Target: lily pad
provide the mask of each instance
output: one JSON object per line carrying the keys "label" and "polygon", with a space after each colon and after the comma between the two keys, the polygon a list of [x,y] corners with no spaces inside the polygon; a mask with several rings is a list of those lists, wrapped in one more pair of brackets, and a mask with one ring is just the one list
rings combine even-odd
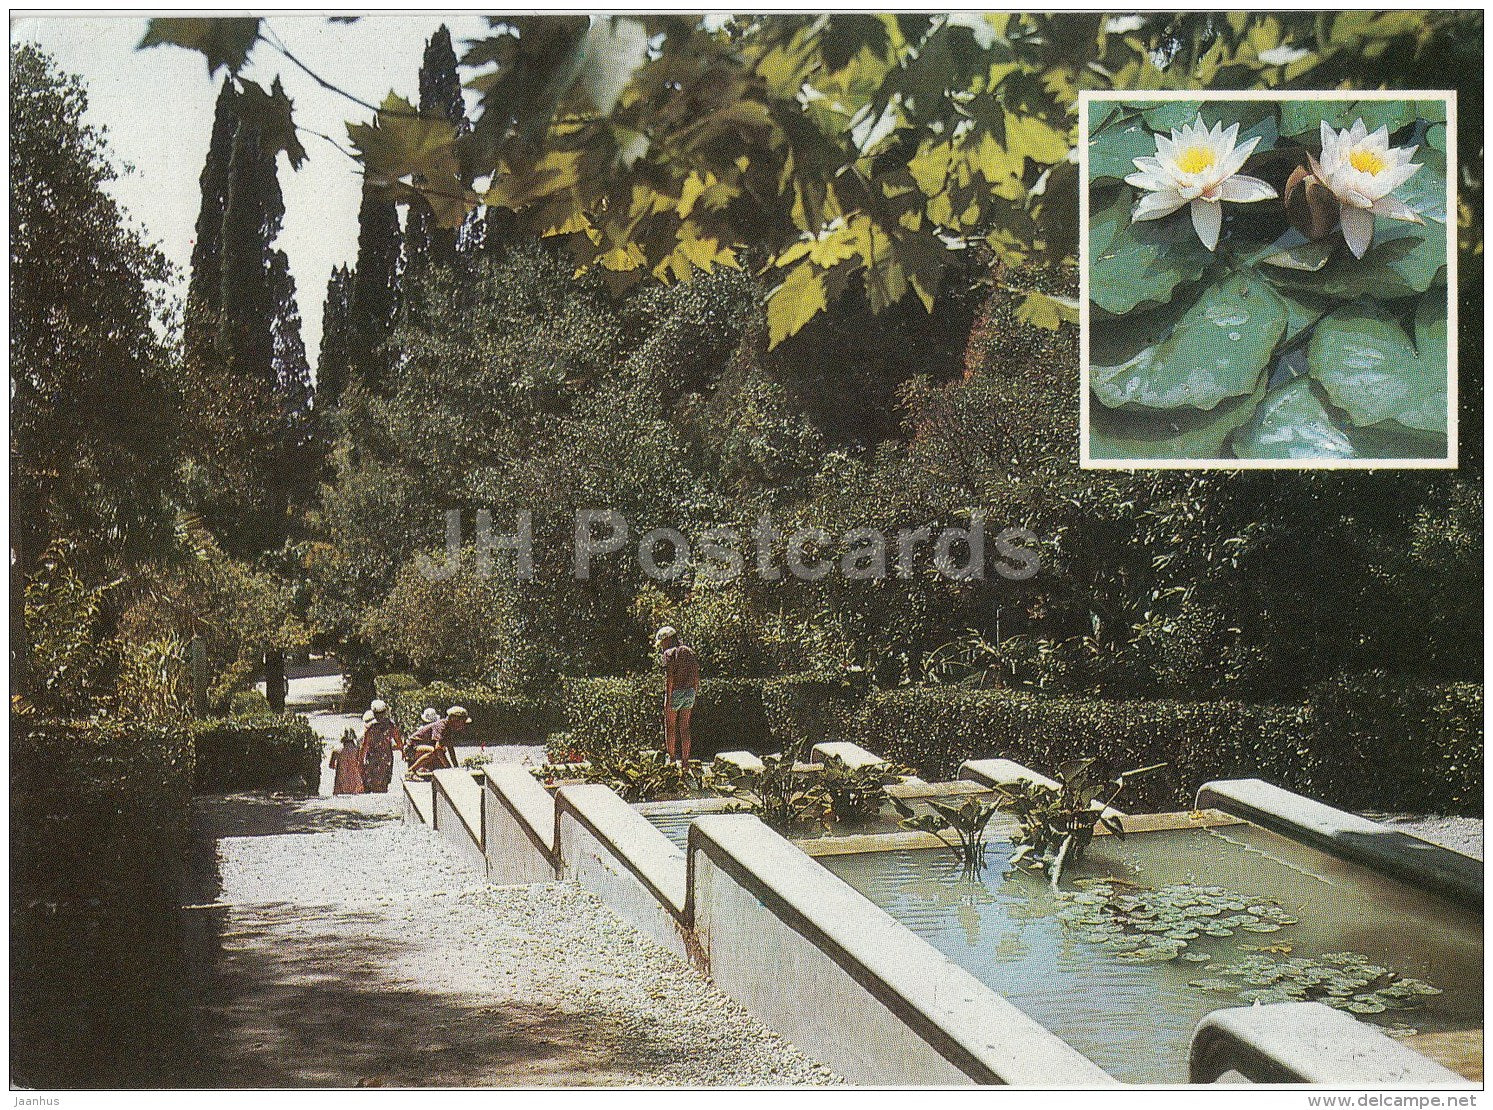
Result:
{"label": "lily pad", "polygon": [[1098,128],[1091,132],[1088,164],[1090,181],[1097,181],[1107,179],[1119,180],[1136,171],[1134,158],[1156,156],[1157,148],[1153,132],[1140,117],[1132,117],[1107,127]]}
{"label": "lily pad", "polygon": [[[1346,459],[1359,457],[1351,439],[1317,393],[1308,379],[1298,377],[1270,392],[1248,423],[1235,432],[1231,442],[1236,456],[1245,459],[1293,460],[1304,459]],[[1237,927],[1249,929],[1256,923],[1244,922]]]}
{"label": "lily pad", "polygon": [[1266,381],[1262,375],[1255,394],[1223,402],[1209,412],[1181,409],[1150,415],[1108,411],[1098,405],[1090,406],[1089,457],[1098,459],[1151,460],[1208,460],[1223,457],[1225,445],[1233,432],[1248,422],[1266,391]]}
{"label": "lily pad", "polygon": [[1445,434],[1447,427],[1447,351],[1445,298],[1425,297],[1416,316],[1416,343],[1392,320],[1353,306],[1335,311],[1318,324],[1307,349],[1311,376],[1320,382],[1335,405],[1346,411],[1354,424],[1363,428],[1392,420],[1414,431]]}
{"label": "lily pad", "polygon": [[1091,365],[1090,384],[1095,398],[1109,408],[1213,411],[1224,400],[1253,393],[1287,324],[1287,306],[1271,288],[1239,272],[1206,289],[1161,342],[1140,350],[1134,357],[1118,365]]}
{"label": "lily pad", "polygon": [[1092,303],[1106,313],[1120,317],[1142,306],[1167,304],[1179,287],[1197,281],[1213,257],[1202,245],[1187,218],[1130,223],[1136,194],[1129,187],[1118,190],[1114,203],[1092,215],[1090,227],[1089,294]]}

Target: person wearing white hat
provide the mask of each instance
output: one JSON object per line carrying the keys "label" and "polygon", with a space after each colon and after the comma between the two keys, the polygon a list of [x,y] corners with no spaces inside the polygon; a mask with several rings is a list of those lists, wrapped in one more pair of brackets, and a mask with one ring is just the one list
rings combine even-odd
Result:
{"label": "person wearing white hat", "polygon": [[470,721],[470,715],[464,707],[455,704],[448,709],[444,718],[425,725],[414,733],[411,739],[417,757],[410,763],[408,777],[421,777],[436,769],[452,767],[455,737]]}
{"label": "person wearing white hat", "polygon": [[381,699],[375,699],[365,715],[365,728],[361,745],[362,774],[365,791],[382,793],[389,789],[393,773],[393,753],[402,743],[397,724],[392,718],[387,703]]}

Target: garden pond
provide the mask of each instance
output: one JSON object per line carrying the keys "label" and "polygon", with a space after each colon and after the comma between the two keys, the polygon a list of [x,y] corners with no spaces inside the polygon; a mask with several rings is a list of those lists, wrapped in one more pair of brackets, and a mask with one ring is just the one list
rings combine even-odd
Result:
{"label": "garden pond", "polygon": [[1475,912],[1243,822],[1220,828],[1185,828],[1096,838],[1080,866],[1066,871],[1056,893],[1042,876],[1009,866],[1013,844],[992,836],[984,865],[975,879],[964,878],[954,854],[936,849],[894,850],[819,856],[819,863],[1123,1082],[1186,1083],[1188,1047],[1195,1027],[1206,1014],[1221,1007],[1318,1000],[1381,1026],[1393,1035],[1482,1028],[1482,924]]}

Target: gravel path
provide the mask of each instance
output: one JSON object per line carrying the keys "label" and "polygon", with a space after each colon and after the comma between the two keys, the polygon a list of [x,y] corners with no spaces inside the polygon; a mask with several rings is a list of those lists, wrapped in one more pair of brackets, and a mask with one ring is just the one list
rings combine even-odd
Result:
{"label": "gravel path", "polygon": [[[400,823],[398,795],[302,798],[265,793],[198,799],[198,828],[203,848],[195,917],[203,936],[198,1047],[187,1085],[214,1087],[395,1086],[801,1086],[836,1084],[839,1078],[760,1025],[689,966],[647,940],[589,894],[568,883],[495,888],[461,865],[438,836]],[[312,720],[323,736],[341,733],[333,713]]]}

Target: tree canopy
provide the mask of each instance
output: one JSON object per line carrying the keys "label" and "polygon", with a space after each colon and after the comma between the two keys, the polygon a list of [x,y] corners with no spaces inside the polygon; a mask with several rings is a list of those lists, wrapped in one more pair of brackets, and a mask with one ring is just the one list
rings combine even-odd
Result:
{"label": "tree canopy", "polygon": [[[368,179],[402,201],[427,206],[439,225],[454,228],[479,204],[514,210],[526,231],[562,237],[577,265],[596,268],[614,289],[743,266],[765,275],[771,343],[793,335],[855,284],[876,312],[913,297],[930,312],[943,274],[959,251],[983,243],[1004,267],[1069,265],[1076,254],[1076,99],[1082,89],[1322,88],[1405,77],[1430,47],[1458,49],[1456,12],[1407,12],[1063,14],[821,14],[717,17],[673,16],[491,16],[491,34],[469,44],[461,59],[482,106],[469,131],[442,111],[424,112],[392,92],[370,123],[349,124],[349,134]],[[285,52],[255,20],[154,20],[142,46],[170,42],[202,51],[210,67],[237,71],[260,42]],[[1004,278],[1023,295],[1022,318],[1050,328],[1077,317],[1070,299]],[[276,119],[291,108],[275,100]]]}

